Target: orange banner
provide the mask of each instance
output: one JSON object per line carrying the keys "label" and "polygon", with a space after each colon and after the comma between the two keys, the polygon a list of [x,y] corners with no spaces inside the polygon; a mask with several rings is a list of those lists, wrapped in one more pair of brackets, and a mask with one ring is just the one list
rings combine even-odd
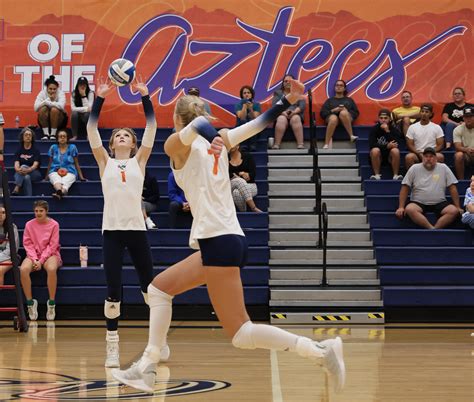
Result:
{"label": "orange banner", "polygon": [[[408,89],[414,94],[414,104],[431,101],[435,106],[435,121],[439,121],[442,104],[450,102],[453,88],[459,86],[466,90],[467,101],[474,102],[473,13],[472,1],[461,0],[372,2],[359,0],[296,2],[289,6],[282,2],[230,1],[218,4],[207,0],[181,2],[178,6],[165,2],[147,2],[111,1],[77,0],[73,2],[46,0],[40,3],[29,1],[1,1],[0,44],[2,69],[0,75],[0,111],[4,114],[7,128],[15,125],[15,117],[19,116],[22,125],[37,123],[33,103],[47,76],[54,73],[67,97],[69,110],[70,94],[78,78],[83,75],[96,84],[106,76],[110,61],[122,56],[135,63],[138,73],[148,84],[160,127],[171,127],[174,101],[191,86],[199,87],[202,95],[210,104],[219,126],[235,125],[234,105],[239,99],[239,87],[249,84],[255,88],[257,101],[268,103],[286,72],[299,78],[313,95],[313,109],[317,112],[326,98],[331,95],[335,80],[342,78],[348,83],[349,95],[354,98],[362,113],[355,124],[372,124],[380,107],[392,107],[399,104],[401,90]],[[100,124],[107,127],[128,126],[143,127],[145,122],[138,95],[127,86],[120,89],[106,100]]]}

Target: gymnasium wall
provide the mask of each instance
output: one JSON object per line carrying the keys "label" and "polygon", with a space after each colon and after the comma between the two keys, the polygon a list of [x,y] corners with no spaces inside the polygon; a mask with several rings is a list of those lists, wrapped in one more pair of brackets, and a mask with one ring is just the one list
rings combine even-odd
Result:
{"label": "gymnasium wall", "polygon": [[[460,86],[466,88],[468,101],[474,101],[474,51],[473,26],[474,16],[472,0],[423,0],[375,1],[349,0],[292,1],[233,1],[190,0],[179,2],[107,0],[61,0],[23,1],[2,0],[0,4],[0,107],[10,128],[19,115],[22,125],[36,122],[32,104],[45,78],[54,73],[66,93],[70,92],[79,76],[83,75],[96,83],[105,78],[109,63],[116,58],[125,57],[135,62],[140,75],[148,84],[157,113],[159,127],[172,127],[173,102],[190,86],[200,86],[202,96],[210,102],[218,125],[234,125],[233,106],[238,98],[238,90],[244,83],[255,86],[257,101],[268,102],[286,71],[300,78],[312,92],[316,111],[330,93],[336,78],[347,80],[350,94],[357,102],[362,112],[356,124],[372,124],[378,107],[398,105],[401,91],[407,88],[413,93],[415,104],[427,101],[435,104],[435,121],[439,121],[442,104],[450,101],[453,87]],[[125,86],[107,99],[100,121],[103,126],[145,126],[138,95]]]}

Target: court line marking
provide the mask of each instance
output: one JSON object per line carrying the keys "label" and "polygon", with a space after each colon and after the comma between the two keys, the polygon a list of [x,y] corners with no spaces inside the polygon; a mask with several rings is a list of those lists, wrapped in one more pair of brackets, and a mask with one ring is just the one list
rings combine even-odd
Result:
{"label": "court line marking", "polygon": [[282,396],[280,379],[278,362],[277,351],[275,350],[271,350],[270,353],[271,366],[272,388],[273,402],[283,402],[283,398]]}

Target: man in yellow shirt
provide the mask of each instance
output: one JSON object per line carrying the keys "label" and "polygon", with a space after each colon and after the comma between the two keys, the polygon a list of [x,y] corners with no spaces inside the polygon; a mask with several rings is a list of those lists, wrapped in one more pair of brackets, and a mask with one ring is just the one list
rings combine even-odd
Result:
{"label": "man in yellow shirt", "polygon": [[402,105],[392,110],[393,120],[397,126],[404,135],[406,135],[409,126],[417,121],[420,117],[420,107],[412,105],[412,95],[410,91],[404,90],[401,96]]}

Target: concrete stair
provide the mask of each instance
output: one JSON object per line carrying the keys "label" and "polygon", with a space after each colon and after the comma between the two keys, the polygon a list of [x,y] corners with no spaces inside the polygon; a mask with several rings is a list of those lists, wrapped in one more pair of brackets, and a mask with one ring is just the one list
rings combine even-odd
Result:
{"label": "concrete stair", "polygon": [[318,218],[314,211],[315,205],[315,183],[311,181],[313,173],[313,159],[307,150],[299,150],[283,147],[279,150],[271,150],[268,154],[268,161],[270,250],[270,297],[271,321],[279,324],[290,323],[328,324],[326,319],[314,318],[322,314],[330,320],[347,321],[346,313],[350,312],[350,323],[384,323],[384,317],[380,310],[382,306],[380,284],[369,227],[360,176],[354,147],[347,142],[336,143],[332,150],[320,150],[318,158],[322,182],[322,201],[327,203],[329,215],[327,262],[327,286],[321,286],[323,273],[323,250],[318,247]]}

